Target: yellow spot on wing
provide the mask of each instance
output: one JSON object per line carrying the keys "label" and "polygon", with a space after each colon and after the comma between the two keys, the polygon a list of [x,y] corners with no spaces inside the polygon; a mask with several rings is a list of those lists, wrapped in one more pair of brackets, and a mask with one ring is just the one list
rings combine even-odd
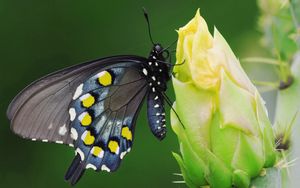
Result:
{"label": "yellow spot on wing", "polygon": [[85,131],[82,136],[83,137],[81,137],[84,143],[84,144],[88,145],[92,145],[94,143],[95,139],[95,138],[92,134],[91,136],[91,132],[89,131]]}
{"label": "yellow spot on wing", "polygon": [[108,86],[112,84],[112,75],[107,71],[103,71],[99,73],[98,76],[98,81],[101,85],[106,86]]}
{"label": "yellow spot on wing", "polygon": [[108,147],[112,153],[118,154],[119,152],[119,146],[117,141],[109,141]]}
{"label": "yellow spot on wing", "polygon": [[82,105],[86,108],[89,108],[90,107],[95,103],[95,99],[92,95],[88,94],[84,95],[81,99],[82,101]]}
{"label": "yellow spot on wing", "polygon": [[102,158],[104,153],[103,149],[102,148],[98,146],[94,146],[92,150],[92,153],[94,156]]}
{"label": "yellow spot on wing", "polygon": [[92,123],[92,119],[91,115],[87,112],[82,113],[79,117],[79,121],[80,120],[82,126],[88,126]]}
{"label": "yellow spot on wing", "polygon": [[122,130],[121,134],[122,136],[123,137],[127,139],[128,140],[132,141],[132,133],[128,127],[123,127]]}

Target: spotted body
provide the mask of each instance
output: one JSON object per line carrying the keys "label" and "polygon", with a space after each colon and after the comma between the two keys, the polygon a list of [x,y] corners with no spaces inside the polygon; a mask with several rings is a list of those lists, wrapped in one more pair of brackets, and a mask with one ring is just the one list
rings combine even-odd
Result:
{"label": "spotted body", "polygon": [[105,58],[71,67],[54,73],[40,79],[26,88],[13,100],[8,109],[7,115],[11,122],[11,130],[24,138],[46,142],[53,142],[70,145],[74,147],[76,155],[64,178],[74,184],[78,181],[86,169],[93,169],[97,171],[115,171],[124,157],[131,149],[134,138],[134,132],[137,116],[144,100],[147,99],[147,111],[149,127],[154,135],[161,141],[166,135],[166,128],[164,104],[164,93],[167,88],[166,84],[170,77],[170,66],[163,55],[164,49],[157,43],[153,48],[148,58],[136,56],[117,56]]}

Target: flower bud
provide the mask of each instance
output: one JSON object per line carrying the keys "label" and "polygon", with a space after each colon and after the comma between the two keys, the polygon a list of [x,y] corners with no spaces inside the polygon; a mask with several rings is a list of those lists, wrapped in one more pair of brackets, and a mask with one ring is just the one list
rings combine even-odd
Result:
{"label": "flower bud", "polygon": [[172,78],[176,97],[174,108],[183,124],[182,125],[175,114],[171,112],[171,122],[173,130],[177,134],[180,145],[181,155],[173,154],[179,164],[186,183],[190,187],[198,187],[207,185],[218,188],[228,188],[234,186],[248,188],[251,178],[258,176],[261,170],[265,167],[273,166],[276,160],[273,131],[262,99],[257,90],[245,73],[238,60],[225,40],[215,27],[213,37],[209,31],[206,22],[200,15],[199,9],[194,18],[185,26],[179,29],[179,37],[177,47],[177,64],[184,63],[175,67],[175,77]]}

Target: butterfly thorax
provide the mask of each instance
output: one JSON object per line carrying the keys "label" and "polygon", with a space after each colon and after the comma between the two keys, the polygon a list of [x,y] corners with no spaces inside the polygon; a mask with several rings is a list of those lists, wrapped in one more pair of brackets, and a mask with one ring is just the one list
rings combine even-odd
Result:
{"label": "butterfly thorax", "polygon": [[148,58],[148,62],[145,63],[145,66],[143,70],[143,74],[147,77],[149,84],[149,86],[151,86],[159,91],[165,92],[167,88],[166,83],[170,78],[170,69],[169,65],[166,61],[166,57],[163,56],[165,52],[168,56],[168,51],[164,50],[164,48],[159,44],[155,44],[152,49],[150,53]]}

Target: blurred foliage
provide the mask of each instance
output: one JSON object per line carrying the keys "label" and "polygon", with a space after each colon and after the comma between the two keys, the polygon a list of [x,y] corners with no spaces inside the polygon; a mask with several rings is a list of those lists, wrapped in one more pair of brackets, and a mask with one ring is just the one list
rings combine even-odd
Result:
{"label": "blurred foliage", "polygon": [[[132,54],[147,56],[151,47],[144,18],[140,7],[145,6],[149,13],[154,40],[159,42],[166,46],[172,43],[177,37],[175,30],[182,26],[193,16],[196,9],[200,7],[203,15],[209,24],[210,30],[215,25],[227,40],[237,56],[246,55],[251,52],[260,50],[256,41],[259,35],[256,29],[257,16],[258,12],[255,1],[249,0],[240,1],[230,0],[219,1],[215,0],[193,0],[137,1],[131,0],[123,1],[119,0],[115,1],[43,0],[29,0],[25,1],[17,0],[0,0],[0,54],[1,58],[0,79],[0,145],[1,149],[0,164],[0,187],[70,187],[67,183],[63,181],[64,174],[74,155],[73,149],[61,145],[41,143],[24,140],[14,135],[9,129],[9,123],[5,116],[6,109],[11,99],[23,88],[34,80],[46,74],[64,67],[101,57],[119,54]],[[144,107],[137,123],[136,136],[133,149],[129,155],[125,157],[119,170],[115,174],[99,173],[89,170],[76,187],[184,187],[184,185],[176,185],[171,182],[177,179],[173,174],[180,171],[170,151],[178,151],[176,136],[170,130],[165,141],[158,142],[152,135],[148,127]],[[172,88],[167,91],[171,98],[174,98]]]}
{"label": "blurred foliage", "polygon": [[299,10],[299,0],[257,0],[261,13],[259,20],[259,25],[261,30],[263,34],[262,41],[265,47],[271,52],[273,57],[278,61],[279,65],[278,67],[279,79],[284,82],[288,81],[290,73],[290,64],[293,59],[296,52],[299,48],[300,44],[300,26],[298,14]]}
{"label": "blurred foliage", "polygon": [[297,27],[295,27],[295,23],[293,21],[295,15],[292,14],[291,11],[294,11],[292,6],[290,5],[289,0],[258,0],[258,3],[261,10],[261,15],[259,21],[259,25],[264,35],[263,40],[264,45],[270,50],[275,57],[277,57],[283,61],[291,61],[297,49],[297,46],[295,38],[297,34]]}
{"label": "blurred foliage", "polygon": [[299,115],[300,103],[299,99],[300,93],[300,60],[299,56],[300,46],[300,0],[257,0],[261,11],[260,22],[260,27],[263,32],[263,40],[266,47],[272,54],[271,57],[277,64],[277,70],[280,83],[280,87],[275,88],[277,93],[276,108],[274,120],[274,127],[276,134],[277,145],[281,152],[281,158],[278,164],[278,167],[282,168],[283,186],[293,188],[299,187],[300,179],[300,171],[295,162],[300,156],[300,148],[299,150],[300,141],[299,137],[300,131],[300,120]]}

